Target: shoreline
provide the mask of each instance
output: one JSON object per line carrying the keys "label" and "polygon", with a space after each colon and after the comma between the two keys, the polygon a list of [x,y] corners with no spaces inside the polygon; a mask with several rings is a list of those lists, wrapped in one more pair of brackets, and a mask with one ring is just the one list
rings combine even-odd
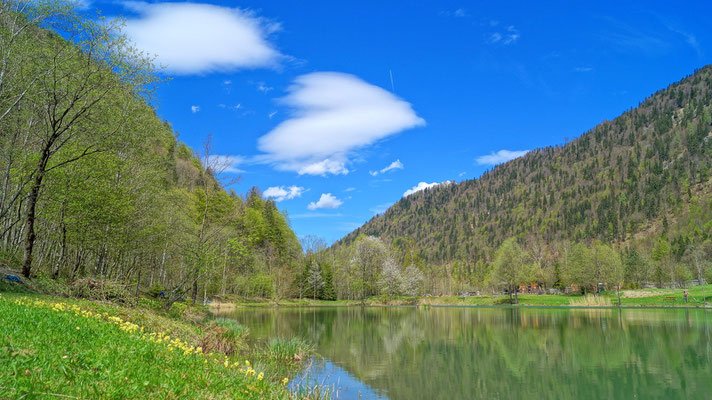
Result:
{"label": "shoreline", "polygon": [[345,302],[336,301],[332,302],[282,302],[278,303],[265,301],[261,302],[252,301],[246,302],[237,301],[233,302],[227,301],[209,303],[210,311],[213,313],[242,308],[292,308],[365,307],[407,307],[427,309],[431,307],[444,308],[537,308],[560,309],[703,309],[701,310],[712,309],[712,303],[702,304],[668,304],[660,303],[609,305],[584,305],[562,304],[474,304],[441,302],[409,304],[398,302],[391,303],[377,302],[368,302],[364,303],[351,301]]}

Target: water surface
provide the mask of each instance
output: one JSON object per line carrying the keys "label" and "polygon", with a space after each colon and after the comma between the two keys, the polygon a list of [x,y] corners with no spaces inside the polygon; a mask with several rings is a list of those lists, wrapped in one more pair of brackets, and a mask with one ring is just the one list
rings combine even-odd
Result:
{"label": "water surface", "polygon": [[408,307],[360,307],[321,308],[251,308],[232,310],[227,315],[248,326],[254,340],[298,336],[312,342],[324,360],[313,365],[308,374],[312,381],[336,386],[339,399],[373,399],[409,400],[418,399],[501,399],[505,398],[600,399],[712,398],[712,311],[672,309],[543,309],[434,307],[427,309]]}

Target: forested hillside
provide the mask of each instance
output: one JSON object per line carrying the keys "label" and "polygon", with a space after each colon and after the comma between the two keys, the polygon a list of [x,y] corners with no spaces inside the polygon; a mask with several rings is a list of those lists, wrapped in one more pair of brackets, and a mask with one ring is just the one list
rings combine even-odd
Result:
{"label": "forested hillside", "polygon": [[122,284],[125,290],[164,291],[171,300],[231,292],[278,297],[290,294],[292,270],[300,260],[301,248],[284,215],[255,188],[244,196],[225,191],[219,182],[224,160],[211,154],[208,139],[205,148],[195,152],[179,140],[169,124],[158,117],[151,104],[151,94],[160,79],[149,58],[135,51],[120,32],[120,21],[90,21],[80,15],[72,1],[3,1],[0,5],[0,199],[0,264],[21,270],[25,276],[41,275],[73,281],[86,277]]}
{"label": "forested hillside", "polygon": [[706,241],[711,233],[710,212],[710,169],[712,162],[712,66],[708,66],[658,92],[612,121],[605,121],[566,145],[541,148],[492,169],[479,178],[454,184],[445,184],[404,197],[382,215],[376,217],[340,241],[335,248],[350,247],[359,236],[372,235],[392,243],[405,257],[416,253],[418,258],[431,266],[425,270],[445,281],[482,282],[497,249],[507,238],[516,237],[533,254],[537,252],[539,260],[561,254],[564,242],[590,242],[595,239],[622,248],[634,245],[647,257],[652,257],[652,247],[661,240],[672,249],[674,261],[680,262],[689,244]]}

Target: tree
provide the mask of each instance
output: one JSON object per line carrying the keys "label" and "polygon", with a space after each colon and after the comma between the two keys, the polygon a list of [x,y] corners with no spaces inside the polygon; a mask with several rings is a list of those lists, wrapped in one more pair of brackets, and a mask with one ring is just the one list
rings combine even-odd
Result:
{"label": "tree", "polygon": [[320,288],[324,285],[324,281],[321,274],[321,269],[315,260],[312,261],[308,276],[307,278],[308,286],[312,290],[313,294],[313,299],[316,300]]}
{"label": "tree", "polygon": [[667,271],[671,283],[675,282],[674,273],[674,266],[670,259],[670,245],[664,237],[660,237],[657,242],[652,251],[652,257],[655,262],[656,260],[656,275],[658,282],[658,287],[662,287],[663,276]]}
{"label": "tree", "polygon": [[595,271],[596,283],[603,283],[608,286],[615,285],[618,299],[618,304],[620,307],[620,287],[623,281],[624,275],[624,270],[620,256],[617,252],[608,245],[599,242],[594,244],[592,251],[592,265]]}
{"label": "tree", "polygon": [[635,248],[631,247],[625,251],[624,260],[624,280],[634,285],[632,287],[638,288],[642,287],[643,282],[647,281],[648,271],[648,262]]}
{"label": "tree", "polygon": [[[35,124],[33,131],[37,150],[37,157],[26,201],[23,275],[30,277],[32,268],[33,252],[36,237],[35,225],[37,205],[45,177],[51,171],[107,149],[117,137],[125,118],[137,105],[134,97],[126,95],[142,96],[155,80],[152,70],[152,63],[127,43],[126,37],[120,34],[118,22],[95,22],[85,19],[75,19],[64,25],[63,33],[73,44],[53,35],[39,35],[44,38],[40,45],[47,49],[41,52],[40,62],[47,73],[40,76],[36,84],[37,88],[31,99]],[[76,150],[69,153],[66,149]],[[103,123],[96,124],[97,119]]]}
{"label": "tree", "polygon": [[334,287],[333,276],[333,270],[331,264],[322,264],[322,275],[324,283],[321,289],[320,299],[332,301],[337,299],[336,292]]}
{"label": "tree", "polygon": [[411,296],[418,296],[421,292],[422,283],[424,278],[422,272],[417,267],[413,265],[409,265],[405,270],[402,275],[403,279],[402,284],[402,291],[404,295]]}
{"label": "tree", "polygon": [[400,293],[403,282],[403,278],[400,270],[394,260],[389,257],[384,260],[381,272],[381,277],[379,281],[379,285],[382,292],[388,294],[389,302],[393,295],[399,295]]}
{"label": "tree", "polygon": [[[508,290],[510,297],[510,301],[514,304],[518,303],[517,287],[521,284],[526,283],[531,279],[532,271],[531,262],[526,256],[517,242],[516,238],[509,238],[502,243],[495,253],[490,279],[494,285],[504,285]],[[511,298],[514,293],[514,299]]]}
{"label": "tree", "polygon": [[368,296],[376,293],[377,276],[388,253],[387,249],[381,240],[372,236],[365,236],[356,241],[353,251],[353,256],[351,261],[357,272],[356,279],[353,286],[360,295],[362,301]]}
{"label": "tree", "polygon": [[591,264],[591,255],[587,246],[582,243],[577,243],[573,245],[568,253],[565,266],[562,269],[562,274],[565,282],[569,285],[578,285],[585,293],[586,290],[595,289],[596,281]]}

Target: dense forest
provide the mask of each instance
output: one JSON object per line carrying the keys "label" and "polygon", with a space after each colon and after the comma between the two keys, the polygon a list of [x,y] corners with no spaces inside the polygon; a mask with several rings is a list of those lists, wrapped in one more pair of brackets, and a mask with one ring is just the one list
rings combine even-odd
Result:
{"label": "dense forest", "polygon": [[151,59],[136,51],[121,33],[121,21],[95,20],[84,18],[71,1],[4,1],[0,3],[0,211],[0,264],[20,270],[26,276],[42,275],[71,282],[89,278],[101,282],[111,282],[129,291],[149,290],[166,296],[169,302],[185,297],[200,298],[230,292],[246,295],[282,297],[291,294],[293,269],[301,265],[302,250],[284,215],[255,188],[244,196],[223,189],[225,160],[212,154],[209,138],[201,151],[193,151],[180,141],[170,125],[158,117],[151,103],[153,92],[162,79]]}
{"label": "dense forest", "polygon": [[[565,284],[560,267],[571,266],[567,256],[576,241],[595,249],[597,243],[615,248],[624,256],[633,252],[646,262],[645,276],[633,278],[629,272],[627,282],[671,284],[688,276],[701,277],[708,267],[689,260],[709,259],[708,248],[712,230],[712,197],[710,181],[712,146],[712,66],[708,66],[658,92],[612,121],[605,121],[568,144],[534,150],[522,157],[497,166],[477,179],[441,185],[404,197],[382,215],[377,216],[336,244],[333,252],[349,252],[363,236],[374,236],[391,245],[407,266],[415,259],[427,276],[431,291],[451,293],[455,290],[485,286],[499,247],[509,238],[516,238],[514,245],[523,247],[522,252],[542,268],[550,269],[544,282]],[[660,269],[675,271],[661,277]],[[678,268],[682,263],[690,268]]]}

